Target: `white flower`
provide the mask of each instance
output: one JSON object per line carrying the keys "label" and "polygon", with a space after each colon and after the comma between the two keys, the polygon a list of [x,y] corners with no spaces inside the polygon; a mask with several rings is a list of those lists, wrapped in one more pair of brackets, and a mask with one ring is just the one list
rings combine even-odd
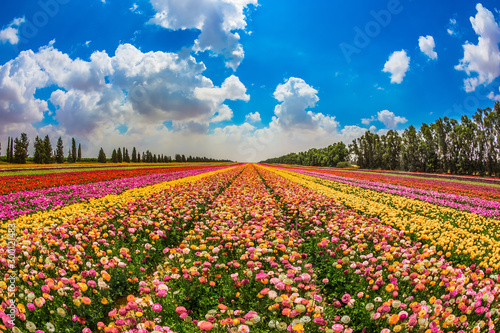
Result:
{"label": "white flower", "polygon": [[55,327],[52,323],[48,322],[47,322],[45,326],[46,326],[47,331],[51,333],[54,332],[55,332]]}

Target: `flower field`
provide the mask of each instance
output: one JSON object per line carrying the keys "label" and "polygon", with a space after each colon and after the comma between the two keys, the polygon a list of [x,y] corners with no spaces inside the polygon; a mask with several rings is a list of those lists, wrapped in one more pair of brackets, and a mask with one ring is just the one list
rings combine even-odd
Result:
{"label": "flower field", "polygon": [[3,195],[0,200],[12,213],[1,217],[3,238],[0,259],[4,281],[0,283],[2,303],[0,332],[156,332],[448,332],[498,332],[500,328],[500,237],[498,233],[498,201],[484,190],[466,188],[460,195],[443,186],[438,190],[408,183],[401,184],[335,174],[324,170],[279,168],[257,165],[200,167],[134,176],[118,176],[97,183],[90,181],[60,187],[58,182],[27,191],[10,191],[19,199],[7,203],[8,197]]}

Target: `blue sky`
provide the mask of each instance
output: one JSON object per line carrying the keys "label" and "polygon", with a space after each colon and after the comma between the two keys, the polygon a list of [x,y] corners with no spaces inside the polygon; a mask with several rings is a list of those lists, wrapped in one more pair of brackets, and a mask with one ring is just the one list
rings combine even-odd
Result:
{"label": "blue sky", "polygon": [[59,135],[68,143],[73,136],[82,144],[84,155],[94,156],[101,146],[108,152],[122,145],[169,155],[180,153],[253,161],[342,141],[349,143],[368,129],[382,134],[391,129],[401,130],[412,124],[418,127],[444,116],[457,118],[474,113],[477,108],[491,107],[500,97],[499,6],[493,1],[419,1],[403,0],[346,2],[282,0],[105,0],[42,0],[38,2],[21,0],[3,4],[0,19],[0,141],[6,145],[7,136],[18,136],[23,130],[31,137],[48,134],[54,142]]}

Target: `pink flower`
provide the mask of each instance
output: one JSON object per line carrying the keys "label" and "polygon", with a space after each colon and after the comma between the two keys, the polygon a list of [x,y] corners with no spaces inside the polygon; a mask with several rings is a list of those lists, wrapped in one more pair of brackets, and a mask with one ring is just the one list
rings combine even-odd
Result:
{"label": "pink flower", "polygon": [[343,295],[341,299],[343,303],[347,304],[351,299],[351,296],[350,295],[346,293],[346,294]]}
{"label": "pink flower", "polygon": [[332,330],[335,332],[342,332],[343,328],[343,325],[339,324],[335,324],[332,326]]}
{"label": "pink flower", "polygon": [[163,307],[159,304],[154,304],[152,307],[153,311],[158,313],[161,312],[162,308]]}

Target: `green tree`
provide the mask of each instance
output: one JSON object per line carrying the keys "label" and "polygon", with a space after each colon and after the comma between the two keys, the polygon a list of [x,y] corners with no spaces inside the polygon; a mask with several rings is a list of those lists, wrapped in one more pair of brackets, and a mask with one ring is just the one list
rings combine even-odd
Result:
{"label": "green tree", "polygon": [[44,147],[45,157],[43,161],[43,163],[48,164],[53,163],[52,147],[49,136],[47,134],[44,138],[43,145]]}
{"label": "green tree", "polygon": [[102,147],[101,147],[98,154],[98,162],[101,163],[106,163],[106,156]]}
{"label": "green tree", "polygon": [[130,157],[129,154],[128,149],[125,149],[124,158],[123,157],[124,162],[129,163],[130,163],[131,159],[130,161]]}
{"label": "green tree", "polygon": [[137,148],[133,147],[132,154],[132,162],[135,163],[137,162],[137,154],[136,149]]}
{"label": "green tree", "polygon": [[77,161],[80,162],[81,162],[82,158],[81,148],[81,144],[78,145]]}
{"label": "green tree", "polygon": [[122,163],[123,161],[122,153],[121,148],[118,148],[117,155],[117,161],[118,163]]}
{"label": "green tree", "polygon": [[28,156],[28,151],[29,141],[27,137],[26,133],[21,133],[20,139],[16,138],[14,141],[14,163],[21,164],[25,164]]}
{"label": "green tree", "polygon": [[67,162],[68,163],[75,163],[73,162],[74,160],[72,154],[72,153],[71,149],[68,149]]}
{"label": "green tree", "polygon": [[112,163],[117,163],[118,161],[117,153],[116,149],[113,149],[112,155],[111,158]]}
{"label": "green tree", "polygon": [[39,164],[40,164],[44,163],[45,157],[45,152],[44,141],[37,136],[36,137],[34,141],[34,152],[33,159],[34,163]]}
{"label": "green tree", "polygon": [[9,162],[11,162],[10,149],[11,151],[10,146],[10,136],[8,137],[8,141],[6,155],[7,162],[11,163]]}
{"label": "green tree", "polygon": [[71,157],[71,162],[76,162],[77,158],[77,153],[76,142],[74,138],[72,138],[72,142]]}
{"label": "green tree", "polygon": [[63,141],[61,137],[59,137],[58,140],[56,148],[56,154],[55,158],[57,163],[64,163],[64,150]]}

